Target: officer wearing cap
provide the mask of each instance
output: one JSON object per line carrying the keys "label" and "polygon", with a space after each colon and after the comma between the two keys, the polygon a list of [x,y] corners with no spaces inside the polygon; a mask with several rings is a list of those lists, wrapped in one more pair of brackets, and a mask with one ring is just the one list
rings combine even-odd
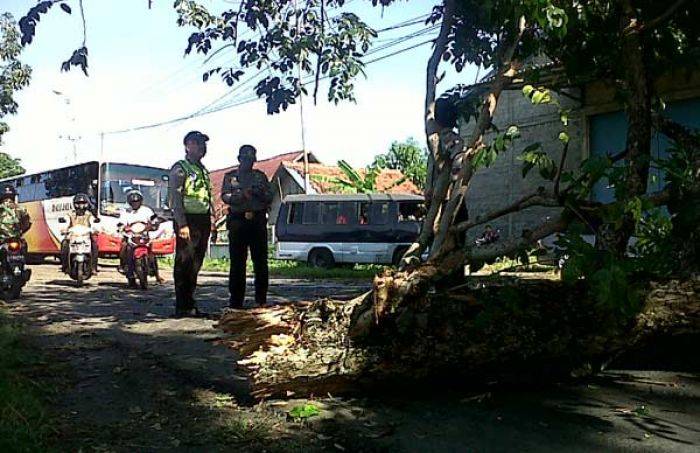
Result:
{"label": "officer wearing cap", "polygon": [[224,177],[222,189],[222,199],[229,207],[227,222],[229,234],[229,248],[231,264],[229,278],[230,308],[242,308],[245,296],[246,282],[246,266],[248,247],[251,254],[255,276],[255,302],[262,307],[266,302],[268,283],[268,249],[267,216],[272,200],[272,187],[263,171],[252,169],[256,159],[256,149],[250,145],[245,145],[240,148],[238,157],[239,167],[227,173]]}
{"label": "officer wearing cap", "polygon": [[202,265],[207,249],[211,228],[212,199],[211,194],[211,182],[209,173],[200,160],[206,155],[208,136],[198,131],[191,131],[184,138],[186,157],[175,164],[170,171],[169,187],[170,203],[173,212],[176,235],[176,252],[174,268],[174,278],[176,298],[176,317],[193,317],[204,315],[197,310],[194,294],[197,284],[197,277]]}

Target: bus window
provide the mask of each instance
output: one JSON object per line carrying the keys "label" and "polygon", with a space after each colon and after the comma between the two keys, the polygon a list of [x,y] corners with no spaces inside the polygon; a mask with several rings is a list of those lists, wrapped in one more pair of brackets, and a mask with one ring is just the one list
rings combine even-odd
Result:
{"label": "bus window", "polygon": [[349,224],[356,224],[357,215],[357,202],[340,202],[338,215],[336,218],[336,224],[340,224],[344,225]]}
{"label": "bus window", "polygon": [[168,192],[167,170],[150,167],[146,167],[135,165],[108,163],[102,165],[102,184],[100,191],[101,213],[108,215],[118,215],[121,210],[127,207],[126,198],[128,193],[133,190],[138,190],[144,195],[144,205],[153,209],[160,215],[169,215],[169,208],[167,204]]}
{"label": "bus window", "polygon": [[425,209],[423,203],[407,202],[399,203],[399,222],[421,222],[425,215]]}
{"label": "bus window", "polygon": [[302,215],[303,224],[318,224],[320,215],[320,202],[305,202]]}
{"label": "bus window", "polygon": [[287,221],[288,224],[293,225],[291,224],[297,225],[302,223],[302,203],[290,203],[289,205]]}
{"label": "bus window", "polygon": [[360,202],[359,205],[359,212],[358,223],[361,225],[368,225],[369,223],[369,217],[370,219],[369,210],[370,204],[367,202]]}
{"label": "bus window", "polygon": [[359,202],[359,212],[358,223],[361,225],[384,225],[388,223],[389,219],[389,203],[383,202],[379,203]]}
{"label": "bus window", "polygon": [[341,216],[339,202],[326,202],[321,205],[321,212],[322,224],[327,225],[344,224],[348,224],[347,218]]}

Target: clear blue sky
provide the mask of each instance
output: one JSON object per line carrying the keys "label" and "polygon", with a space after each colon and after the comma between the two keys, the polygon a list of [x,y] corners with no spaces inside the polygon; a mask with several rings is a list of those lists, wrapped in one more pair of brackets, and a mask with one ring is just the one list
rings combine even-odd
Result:
{"label": "clear blue sky", "polygon": [[[90,77],[86,78],[77,68],[69,73],[60,73],[60,65],[82,42],[82,27],[76,6],[70,17],[56,7],[40,21],[36,39],[23,55],[23,60],[35,68],[32,84],[19,95],[20,113],[7,119],[12,129],[6,136],[4,151],[21,158],[30,172],[72,163],[74,146],[78,162],[100,158],[100,133],[156,123],[191,114],[228,92],[230,88],[217,79],[202,84],[201,75],[205,68],[234,61],[232,53],[221,53],[212,64],[204,65],[202,56],[183,56],[190,30],[177,27],[171,0],[154,0],[153,10],[148,10],[146,0],[85,0]],[[430,53],[430,44],[369,66],[366,80],[357,80],[357,104],[330,105],[322,95],[317,106],[308,98],[304,102],[307,148],[328,164],[344,159],[357,166],[368,164],[376,154],[386,151],[391,142],[413,136],[423,141],[423,103],[426,61]],[[240,144],[251,143],[257,147],[261,158],[301,148],[299,108],[294,106],[282,114],[268,117],[262,100],[163,127],[122,134],[107,135],[104,142],[105,159],[169,167],[182,154],[181,138],[188,130],[199,129],[211,135],[210,151],[204,162],[212,169],[232,165]],[[398,3],[388,9],[372,8],[369,0],[352,0],[349,7],[376,28],[386,27],[429,12],[437,0],[414,0]],[[29,0],[3,0],[0,10],[11,12],[17,20],[36,2]],[[440,88],[444,90],[454,83],[472,83],[476,72],[470,68],[461,74],[450,74]],[[420,30],[422,25],[381,34],[380,39],[386,40]],[[380,56],[426,40],[429,34],[376,54]],[[253,94],[253,83],[226,99],[245,99]],[[227,6],[225,0],[202,0],[203,4],[215,9]]]}

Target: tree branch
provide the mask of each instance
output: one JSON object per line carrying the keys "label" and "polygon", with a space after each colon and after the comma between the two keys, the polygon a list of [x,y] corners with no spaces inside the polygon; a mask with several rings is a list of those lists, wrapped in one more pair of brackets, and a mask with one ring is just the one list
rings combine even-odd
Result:
{"label": "tree branch", "polygon": [[471,141],[466,150],[458,178],[452,184],[452,192],[450,198],[445,207],[441,217],[438,232],[434,241],[431,256],[441,253],[440,249],[445,242],[451,226],[454,221],[457,209],[464,199],[466,189],[473,173],[472,159],[482,144],[484,135],[492,123],[500,95],[504,89],[512,80],[522,64],[514,59],[515,52],[521,40],[526,28],[525,17],[520,17],[518,28],[511,41],[506,43],[499,53],[499,67],[497,77],[493,80],[491,89],[487,96],[483,107],[477,120]]}
{"label": "tree branch", "polygon": [[544,222],[532,230],[524,232],[522,236],[502,243],[498,243],[488,246],[473,248],[467,252],[467,259],[477,261],[486,261],[511,254],[526,246],[530,245],[539,240],[556,233],[565,231],[570,223],[569,219],[562,215],[555,219]]}
{"label": "tree branch", "polygon": [[554,189],[554,193],[555,197],[558,197],[560,192],[560,181],[564,168],[568,152],[569,146],[569,140],[564,145],[558,169],[553,182]]}
{"label": "tree branch", "polygon": [[[317,104],[317,99],[319,87],[320,75],[322,62],[322,58],[323,42],[318,50],[317,55],[317,65],[315,77],[314,90],[313,99],[314,97],[314,104]],[[320,8],[321,20],[321,31],[322,43],[325,36],[324,37],[325,30],[325,0],[321,0]]]}
{"label": "tree branch", "polygon": [[420,233],[416,243],[412,245],[407,254],[418,257],[424,252],[433,233],[433,226],[449,186],[449,169],[446,169],[440,155],[439,135],[440,129],[434,118],[435,112],[435,102],[438,78],[437,74],[440,62],[449,42],[449,35],[454,24],[455,0],[444,0],[443,19],[438,37],[436,39],[432,54],[428,61],[426,72],[425,119],[425,128],[427,145],[429,150],[429,161],[426,185],[426,196],[429,200],[429,208]]}
{"label": "tree branch", "polygon": [[512,213],[521,211],[530,207],[539,206],[557,207],[561,206],[556,199],[546,195],[542,189],[535,193],[533,193],[525,196],[508,206],[503,208],[478,217],[472,221],[465,221],[451,227],[451,231],[457,233],[462,233],[476,226],[478,226]]}
{"label": "tree branch", "polygon": [[686,0],[678,0],[673,4],[663,13],[659,16],[647,22],[640,25],[639,30],[644,31],[652,29],[659,25],[668,19],[684,4]]}

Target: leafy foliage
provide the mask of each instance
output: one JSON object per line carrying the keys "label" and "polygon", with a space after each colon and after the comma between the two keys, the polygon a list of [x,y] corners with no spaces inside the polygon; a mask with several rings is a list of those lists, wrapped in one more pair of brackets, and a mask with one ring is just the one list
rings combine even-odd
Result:
{"label": "leafy foliage", "polygon": [[427,150],[421,147],[415,139],[411,138],[403,142],[396,141],[392,143],[388,152],[375,157],[372,167],[386,168],[399,170],[419,188],[423,189],[425,185],[427,169]]}
{"label": "leafy foliage", "polygon": [[321,413],[317,406],[308,402],[307,404],[296,406],[289,411],[288,414],[292,419],[298,420],[302,420],[317,416]]}
{"label": "leafy foliage", "polygon": [[2,137],[9,129],[6,123],[1,120],[4,116],[17,113],[18,105],[14,98],[15,93],[28,85],[31,77],[31,68],[21,63],[19,59],[22,49],[20,41],[20,33],[13,18],[8,12],[0,16],[0,144],[2,144]]}
{"label": "leafy foliage", "polygon": [[13,158],[7,154],[0,152],[0,179],[5,178],[21,175],[25,173],[25,169],[21,166],[20,159]]}
{"label": "leafy foliage", "polygon": [[489,167],[495,162],[499,154],[504,152],[520,137],[520,133],[518,127],[512,124],[503,134],[497,134],[489,145],[482,147],[477,153],[473,160],[474,169]]}
{"label": "leafy foliage", "polygon": [[[269,113],[277,113],[288,108],[302,93],[306,93],[305,86],[314,78],[317,84],[320,78],[329,79],[328,100],[335,103],[346,100],[354,101],[354,78],[364,74],[362,58],[369,49],[371,41],[377,34],[355,14],[346,12],[330,16],[327,10],[344,6],[346,0],[309,0],[253,1],[241,2],[240,8],[225,11],[219,15],[212,14],[202,5],[192,0],[177,0],[174,5],[179,17],[178,22],[179,26],[193,26],[198,30],[190,36],[185,54],[194,52],[208,55],[218,43],[221,49],[230,47],[236,50],[239,64],[234,68],[219,67],[208,71],[203,78],[207,81],[213,73],[220,74],[230,87],[249,71],[257,71],[252,78],[258,78],[264,69],[269,74],[257,83],[256,94],[266,99]],[[254,33],[245,33],[246,28]],[[226,77],[227,73],[237,76]]]}

